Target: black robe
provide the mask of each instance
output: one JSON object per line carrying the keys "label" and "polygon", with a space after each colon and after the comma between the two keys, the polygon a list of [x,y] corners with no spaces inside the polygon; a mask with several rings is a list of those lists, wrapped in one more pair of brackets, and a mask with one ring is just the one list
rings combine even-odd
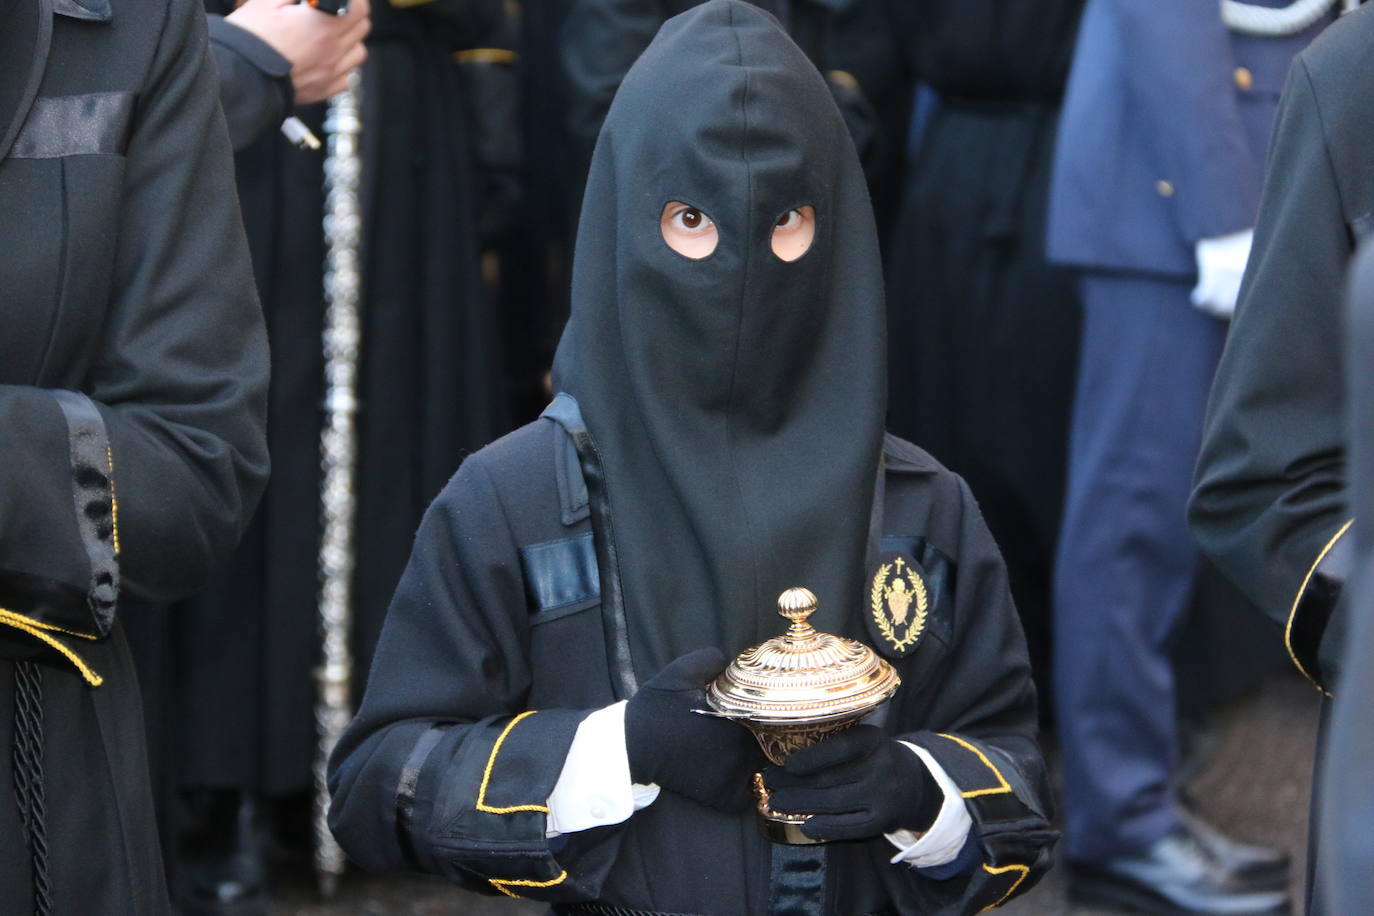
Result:
{"label": "black robe", "polygon": [[0,810],[0,913],[34,912],[34,876],[15,791],[16,704],[32,695],[34,669],[41,673],[42,781],[53,912],[64,914],[162,914],[170,912],[155,828],[138,688],[121,619],[145,612],[132,601],[164,603],[188,595],[228,558],[267,478],[265,427],[267,348],[232,182],[232,165],[199,8],[166,0],[6,0],[0,7],[0,367],[0,608]]}
{"label": "black robe", "polygon": [[[809,863],[763,841],[750,813],[727,815],[668,792],[623,824],[547,839],[544,809],[578,724],[591,711],[625,697],[614,688],[617,660],[593,542],[605,538],[564,427],[542,418],[469,458],[428,512],[386,623],[364,704],[331,761],[331,828],[353,861],[372,872],[419,870],[440,874],[470,890],[556,902],[591,900],[656,911],[732,916],[770,912],[770,860]],[[885,497],[880,519],[883,549],[920,559],[931,585],[927,634],[906,656],[890,658],[904,682],[881,721],[886,731],[927,748],[966,794],[981,859],[972,872],[936,881],[903,864],[889,864],[894,848],[883,837],[809,848],[821,861],[823,896],[817,912],[850,916],[884,910],[947,915],[973,913],[1030,888],[1050,864],[1049,791],[1035,740],[1035,703],[1024,643],[999,556],[965,484],[911,444],[889,437],[885,445]],[[825,628],[884,649],[866,603],[828,611]],[[631,625],[654,626],[654,615],[631,616]]]}
{"label": "black robe", "polygon": [[[1010,4],[989,0],[888,0],[890,34],[903,43],[903,80],[927,84],[938,97],[907,171],[893,233],[886,246],[889,326],[889,426],[895,433],[912,439],[967,479],[1006,558],[1012,590],[1025,623],[1037,672],[1047,671],[1051,578],[1065,483],[1069,419],[1076,367],[1079,308],[1072,274],[1045,262],[1044,245],[1047,188],[1060,101],[1068,72],[1082,0]],[[850,63],[843,47],[840,61],[857,72],[875,98],[890,95],[882,73],[868,73],[878,55]],[[905,136],[888,144],[902,148]]]}
{"label": "black robe", "polygon": [[[1374,34],[1374,8],[1365,7],[1335,22],[1295,59],[1279,105],[1250,261],[1210,399],[1189,515],[1192,529],[1204,551],[1275,625],[1293,664],[1322,690],[1341,692],[1341,669],[1353,605],[1344,599],[1346,580],[1356,569],[1348,470],[1347,355],[1343,294],[1347,267],[1360,238],[1374,236],[1374,169],[1368,164],[1374,133],[1368,114],[1374,95],[1374,75],[1365,64]],[[1312,845],[1309,851],[1308,912],[1314,916],[1343,913],[1350,908],[1327,897],[1351,892],[1352,884],[1339,866],[1364,847],[1359,838],[1325,832],[1331,851]],[[1313,809],[1326,808],[1329,831],[1337,828],[1332,806],[1360,806],[1349,782],[1363,774],[1319,767]]]}
{"label": "black robe", "polygon": [[[403,569],[413,528],[457,461],[506,429],[496,363],[496,336],[480,285],[459,74],[450,53],[477,40],[500,12],[490,0],[440,0],[403,9],[375,3],[363,83],[363,271],[356,508],[353,642],[359,696],[388,600]],[[272,349],[273,371],[268,430],[274,476],[241,548],[217,582],[175,616],[177,782],[183,786],[243,789],[275,797],[308,789],[315,745],[313,668],[319,652],[317,613],[323,380],[323,151],[303,151],[288,144],[271,118],[259,118],[264,133],[236,155],[239,194]],[[323,139],[324,103],[296,112]],[[274,102],[275,91],[252,93],[240,88],[230,93]],[[213,12],[228,12],[229,4],[208,0]],[[257,80],[275,83],[272,72],[258,72]]]}
{"label": "black robe", "polygon": [[1354,555],[1348,534],[1342,299],[1346,269],[1358,238],[1374,231],[1374,172],[1368,160],[1374,136],[1366,105],[1374,95],[1374,73],[1364,64],[1374,33],[1374,9],[1363,8],[1336,22],[1294,61],[1278,111],[1250,262],[1211,395],[1189,515],[1194,533],[1206,554],[1281,630],[1293,664],[1319,685],[1331,686],[1338,666],[1346,618],[1338,602]]}

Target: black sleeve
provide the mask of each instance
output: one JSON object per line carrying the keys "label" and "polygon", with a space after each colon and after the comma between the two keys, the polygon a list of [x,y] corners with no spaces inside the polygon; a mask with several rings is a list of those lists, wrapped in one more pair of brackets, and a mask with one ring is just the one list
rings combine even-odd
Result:
{"label": "black sleeve", "polygon": [[1189,517],[1202,549],[1283,631],[1294,664],[1319,684],[1325,682],[1318,659],[1320,642],[1341,590],[1348,550],[1343,417],[1342,284],[1354,244],[1345,222],[1318,101],[1301,57],[1291,70],[1280,105],[1251,257],[1235,315],[1211,394]]}
{"label": "black sleeve", "polygon": [[0,429],[5,430],[0,490],[0,604],[41,629],[97,638],[109,633],[115,602],[126,596],[160,603],[183,596],[200,586],[237,543],[268,475],[264,428],[268,365],[266,340],[235,194],[229,147],[219,108],[214,71],[207,60],[205,15],[193,4],[173,1],[134,114],[124,165],[122,199],[110,233],[116,237],[108,312],[80,392],[0,385]]}
{"label": "black sleeve", "polygon": [[599,828],[557,838],[557,854],[546,837],[547,801],[559,775],[577,727],[590,710],[527,710],[529,685],[527,606],[517,552],[498,496],[478,457],[467,461],[427,513],[385,623],[360,712],[337,747],[330,764],[331,828],[344,849],[361,867],[378,872],[414,869],[440,874],[474,891],[555,901],[594,899],[611,865],[620,840],[618,827]]}
{"label": "black sleeve", "polygon": [[972,913],[1001,904],[1033,887],[1048,869],[1058,833],[1050,827],[1051,800],[1042,754],[1037,743],[1036,699],[1023,632],[1009,590],[1005,566],[968,488],[959,480],[957,497],[962,507],[954,604],[954,628],[946,667],[940,672],[932,706],[922,714],[924,728],[898,736],[927,750],[960,789],[974,824],[972,834],[983,860],[972,873],[937,881],[907,866],[889,866],[883,873],[900,885],[893,892],[910,903],[911,912]]}
{"label": "black sleeve", "polygon": [[219,74],[219,92],[233,149],[237,151],[252,143],[263,131],[275,128],[289,115],[294,103],[294,92],[290,78],[291,62],[254,34],[226,21],[222,16],[208,15],[210,43]]}

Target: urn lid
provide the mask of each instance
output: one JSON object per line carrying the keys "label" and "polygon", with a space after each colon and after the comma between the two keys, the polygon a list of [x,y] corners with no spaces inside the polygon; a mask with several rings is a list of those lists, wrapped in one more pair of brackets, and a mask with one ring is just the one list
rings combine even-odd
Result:
{"label": "urn lid", "polygon": [[778,614],[791,622],[785,634],[743,651],[708,687],[708,702],[718,714],[761,724],[817,724],[862,716],[893,695],[901,681],[892,667],[868,647],[856,641],[815,630],[806,620],[817,609],[817,597],[806,588],[790,588],[778,598]]}

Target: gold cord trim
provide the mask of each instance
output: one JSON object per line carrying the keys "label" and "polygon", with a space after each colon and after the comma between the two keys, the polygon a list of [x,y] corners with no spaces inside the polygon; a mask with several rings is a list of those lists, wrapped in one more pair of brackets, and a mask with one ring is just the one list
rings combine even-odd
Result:
{"label": "gold cord trim", "polygon": [[525,879],[500,879],[488,878],[489,882],[499,891],[508,896],[518,899],[523,899],[520,895],[508,890],[512,886],[542,888],[554,886],[563,882],[567,877],[568,871],[564,870],[556,878],[545,881],[537,881]]}
{"label": "gold cord trim", "polygon": [[860,84],[856,77],[851,73],[847,71],[838,69],[829,70],[827,75],[836,83],[847,89],[854,91],[858,91],[861,89]]}
{"label": "gold cord trim", "polygon": [[1293,600],[1287,620],[1284,633],[1284,644],[1291,660],[1298,670],[1323,693],[1330,695],[1303,666],[1294,652],[1291,641],[1292,628],[1298,607],[1311,579],[1320,563],[1336,543],[1353,524],[1353,518],[1346,522],[1331,538],[1321,550],[1307,572]]}
{"label": "gold cord trim", "polygon": [[1013,895],[1029,873],[1030,869],[1028,865],[1015,864],[999,867],[994,867],[984,863],[983,868],[989,874],[994,876],[1017,870],[1019,874],[1011,886],[1000,899],[979,911],[981,913],[999,907]]}
{"label": "gold cord trim", "polygon": [[506,814],[529,811],[541,812],[546,814],[550,811],[546,805],[522,805],[503,807],[488,806],[485,801],[486,794],[493,768],[502,745],[513,728],[522,720],[536,712],[535,710],[529,710],[518,715],[511,720],[496,740],[488,759],[476,803],[476,810],[494,814]]}
{"label": "gold cord trim", "polygon": [[9,618],[27,625],[51,632],[55,632],[92,641],[100,640],[99,636],[66,629],[31,618],[6,609],[0,608],[0,619]]}
{"label": "gold cord trim", "polygon": [[453,52],[452,59],[459,63],[475,63],[505,65],[516,65],[519,61],[519,54],[512,50],[500,48],[474,48]]}
{"label": "gold cord trim", "polygon": [[998,787],[961,792],[961,797],[968,799],[987,795],[1012,793],[1011,787],[999,770],[980,749],[965,740],[951,734],[938,733],[938,736],[953,741],[976,755],[983,764],[990,769],[997,778],[999,784]]}
{"label": "gold cord trim", "polygon": [[114,481],[114,468],[111,448],[107,443],[107,464],[111,506],[112,522],[112,537],[115,556],[120,553],[120,545],[118,521],[118,505]]}
{"label": "gold cord trim", "polygon": [[[490,753],[486,766],[475,807],[482,812],[496,814],[507,814],[528,811],[534,811],[547,814],[549,810],[546,805],[522,805],[503,807],[487,806],[485,798],[493,768],[501,747],[509,734],[520,721],[533,714],[537,710],[529,710],[514,717],[501,732]],[[523,887],[542,888],[554,886],[563,882],[567,877],[567,871],[563,870],[556,878],[544,881],[538,881],[527,879],[506,879],[488,878],[489,883],[500,892],[510,897],[521,899],[519,895],[508,889],[512,887]]]}
{"label": "gold cord trim", "polygon": [[27,618],[9,611],[0,609],[0,624],[9,626],[27,633],[59,652],[71,662],[91,687],[99,687],[103,682],[103,678],[95,672],[74,652],[59,641],[35,625],[31,625]]}

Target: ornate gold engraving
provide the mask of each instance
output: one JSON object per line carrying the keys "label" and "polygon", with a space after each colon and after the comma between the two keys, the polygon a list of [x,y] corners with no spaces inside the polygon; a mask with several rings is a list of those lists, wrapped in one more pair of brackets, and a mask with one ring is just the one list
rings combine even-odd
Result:
{"label": "ornate gold engraving", "polygon": [[[901,652],[913,646],[924,631],[928,614],[928,594],[926,586],[918,572],[898,556],[894,562],[882,564],[874,576],[870,594],[872,616],[882,637],[894,650]],[[898,634],[899,629],[905,630],[902,634]]]}
{"label": "ornate gold engraving", "polygon": [[[715,712],[741,722],[752,731],[768,759],[779,766],[792,753],[856,723],[894,694],[901,681],[892,666],[862,643],[815,630],[806,620],[818,606],[816,596],[807,589],[796,588],[785,591],[778,601],[778,613],[791,622],[786,633],[742,652],[708,688],[708,702]],[[765,834],[778,843],[814,843],[796,828],[807,816],[771,811],[761,779],[754,782]]]}

